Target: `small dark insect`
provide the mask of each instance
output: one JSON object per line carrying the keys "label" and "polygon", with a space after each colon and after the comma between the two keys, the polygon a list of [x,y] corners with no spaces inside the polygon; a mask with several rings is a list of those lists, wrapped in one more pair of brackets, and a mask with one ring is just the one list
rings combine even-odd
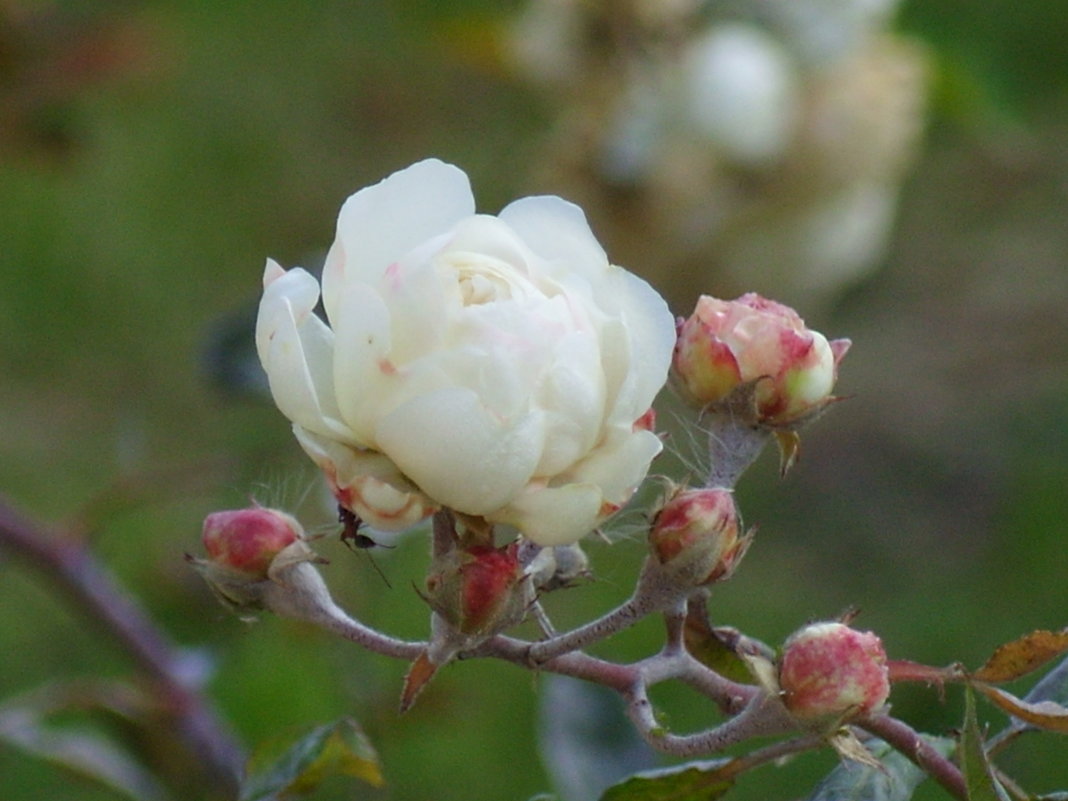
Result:
{"label": "small dark insect", "polygon": [[341,534],[341,541],[353,550],[359,549],[364,550],[374,547],[379,544],[370,537],[359,533],[359,529],[363,524],[362,519],[352,512],[339,504],[338,509],[338,518],[343,527]]}
{"label": "small dark insect", "polygon": [[[374,547],[380,545],[372,538],[358,532],[363,522],[360,517],[339,504],[338,509],[338,518],[343,527],[340,536],[341,541],[354,552],[360,550],[365,552]],[[388,588],[392,587],[388,579],[370,553],[366,554],[375,570],[383,580]],[[380,547],[392,547],[384,545]]]}

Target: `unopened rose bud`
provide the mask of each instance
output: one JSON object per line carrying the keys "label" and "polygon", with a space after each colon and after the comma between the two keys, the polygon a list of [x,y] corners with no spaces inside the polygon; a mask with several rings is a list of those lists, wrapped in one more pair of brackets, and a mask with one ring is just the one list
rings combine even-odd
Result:
{"label": "unopened rose bud", "polygon": [[821,334],[806,328],[803,321],[793,309],[750,292],[734,301],[724,301],[708,296],[701,296],[693,314],[680,325],[673,362],[674,376],[682,392],[695,404],[705,406],[723,401],[740,386],[754,382],[755,421],[771,426],[787,426],[798,423],[815,414],[833,399],[831,394],[837,377],[837,367],[849,347],[850,341],[843,339],[830,342]]}
{"label": "unopened rose bud", "polygon": [[249,508],[216,512],[208,515],[204,522],[202,537],[203,544],[211,561],[217,565],[254,578],[266,579],[271,563],[282,550],[303,537],[303,530],[299,522],[291,516],[278,510],[255,506]]}
{"label": "unopened rose bud", "polygon": [[236,612],[268,608],[277,613],[291,616],[295,604],[305,610],[328,603],[329,595],[310,563],[321,561],[307,544],[302,527],[295,518],[278,510],[255,506],[244,509],[223,511],[208,515],[204,522],[202,539],[208,558],[203,560],[187,555],[188,562],[201,574],[220,601]]}
{"label": "unopened rose bud", "polygon": [[650,547],[655,558],[663,566],[674,573],[678,582],[694,586],[706,584],[728,577],[736,567],[749,543],[749,536],[740,536],[740,522],[732,493],[724,488],[677,489],[656,514],[649,535]]}
{"label": "unopened rose bud", "polygon": [[889,695],[887,659],[881,640],[874,633],[857,631],[839,622],[823,622],[809,625],[795,633],[785,642],[779,669],[779,681],[785,705],[799,719],[810,720],[868,713],[882,706]]}
{"label": "unopened rose bud", "polygon": [[517,556],[518,546],[514,543],[503,548],[476,546],[451,552],[435,566],[427,580],[428,600],[435,611],[457,630],[466,635],[489,635],[521,621],[533,598],[525,572]]}

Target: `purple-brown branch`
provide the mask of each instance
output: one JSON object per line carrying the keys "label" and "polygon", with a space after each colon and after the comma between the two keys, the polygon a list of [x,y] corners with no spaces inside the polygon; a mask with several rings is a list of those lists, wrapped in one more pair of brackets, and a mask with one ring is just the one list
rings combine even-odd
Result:
{"label": "purple-brown branch", "polygon": [[873,715],[855,722],[857,726],[882,739],[917,765],[956,798],[966,801],[967,795],[965,780],[959,768],[950,760],[943,756],[926,742],[917,732],[905,723],[888,715]]}
{"label": "purple-brown branch", "polygon": [[204,697],[184,677],[180,652],[118,585],[85,545],[74,539],[45,531],[0,499],[0,547],[19,557],[43,573],[81,611],[118,645],[153,683],[165,708],[173,715],[176,731],[196,755],[215,785],[229,795],[236,793],[238,779],[244,758],[243,750]]}

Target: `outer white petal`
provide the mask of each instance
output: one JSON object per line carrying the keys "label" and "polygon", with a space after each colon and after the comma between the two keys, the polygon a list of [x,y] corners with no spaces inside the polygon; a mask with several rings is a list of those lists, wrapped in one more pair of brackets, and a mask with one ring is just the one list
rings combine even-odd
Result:
{"label": "outer white petal", "polygon": [[653,458],[661,452],[663,446],[658,436],[649,431],[624,431],[616,430],[608,435],[605,442],[567,473],[568,479],[578,483],[592,483],[602,488],[606,502],[613,505],[620,506],[627,502],[631,495],[647,474]]}
{"label": "outer white petal", "polygon": [[319,286],[317,281],[303,269],[297,268],[287,271],[272,259],[267,259],[263,276],[264,291],[260,301],[256,325],[255,338],[258,354],[262,363],[266,361],[267,348],[271,339],[285,317],[291,316],[295,313],[302,318],[313,310],[319,299]]}
{"label": "outer white petal", "polygon": [[388,357],[391,346],[391,313],[375,289],[363,282],[352,282],[345,286],[342,294],[337,300],[339,312],[334,319],[335,346],[334,375],[338,406],[342,417],[365,445],[374,446],[374,430],[378,412],[384,400],[389,381],[390,363]]}
{"label": "outer white petal", "polygon": [[[599,287],[596,302],[603,311],[620,319],[626,332],[630,350],[628,386],[618,397],[619,412],[631,422],[647,410],[666,381],[676,339],[675,321],[664,299],[644,280],[622,268],[613,266]],[[616,418],[611,409],[609,419]]]}
{"label": "outer white petal", "polygon": [[467,175],[458,168],[435,159],[427,159],[394,173],[377,184],[360,190],[346,200],[340,211],[335,242],[328,253],[323,273],[323,295],[328,317],[334,323],[337,318],[337,297],[341,286],[350,280],[374,281],[394,262],[425,241],[446,232],[460,220],[474,214],[474,202]]}
{"label": "outer white petal", "polygon": [[546,439],[546,447],[536,471],[538,475],[552,476],[565,470],[592,448],[601,434],[605,402],[604,376],[599,361],[600,355],[596,338],[588,332],[573,332],[560,340],[555,349],[555,361],[547,368],[533,402],[546,411],[548,429]]}
{"label": "outer white petal", "polygon": [[544,435],[543,415],[535,413],[507,424],[491,416],[474,393],[466,389],[449,388],[415,397],[380,419],[376,437],[379,447],[416,485],[437,502],[468,514],[483,515],[504,505],[522,489],[530,479],[540,457]]}
{"label": "outer white petal", "polygon": [[514,498],[509,505],[491,514],[487,519],[514,526],[532,541],[545,547],[571,544],[576,542],[595,528],[602,519],[603,495],[600,487],[593,484],[571,484],[556,488],[533,486]]}
{"label": "outer white petal", "polygon": [[515,201],[504,208],[498,217],[510,225],[530,249],[550,263],[549,270],[552,276],[577,273],[594,283],[609,264],[606,254],[594,235],[581,208],[556,196],[534,196]]}
{"label": "outer white petal", "polygon": [[610,436],[608,442],[577,465],[566,476],[570,482],[559,486],[548,486],[535,482],[511,500],[509,504],[487,516],[490,520],[512,525],[533,541],[545,547],[574,543],[590,532],[611,513],[627,502],[648,471],[649,464],[662,448],[659,438],[647,431],[629,432],[616,431]]}
{"label": "outer white petal", "polygon": [[304,450],[323,471],[337,500],[372,527],[387,531],[397,531],[410,527],[436,511],[435,504],[414,488],[387,457],[374,451],[347,447],[328,438],[321,437],[296,425],[293,432]]}
{"label": "outer white petal", "polygon": [[318,299],[318,288],[314,278],[300,268],[285,272],[273,262],[268,262],[265,277],[266,286],[257,321],[256,342],[261,362],[267,374],[272,394],[279,409],[291,420],[310,430],[347,442],[354,442],[354,433],[341,421],[335,398],[332,371],[334,348],[333,332],[314,314],[313,309]]}

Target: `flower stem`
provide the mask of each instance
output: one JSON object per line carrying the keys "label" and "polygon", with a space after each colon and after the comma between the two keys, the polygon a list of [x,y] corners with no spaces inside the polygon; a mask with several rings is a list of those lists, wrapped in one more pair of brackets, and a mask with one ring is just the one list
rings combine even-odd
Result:
{"label": "flower stem", "polygon": [[968,796],[964,779],[960,769],[950,760],[940,754],[920,737],[918,733],[905,723],[887,715],[874,715],[855,721],[855,725],[884,740],[922,769],[956,798],[966,801]]}
{"label": "flower stem", "polygon": [[708,436],[710,469],[704,486],[713,487],[734,488],[742,474],[753,464],[771,437],[769,431],[754,424],[748,424],[730,409],[707,414],[701,419]]}
{"label": "flower stem", "polygon": [[541,665],[557,657],[570,652],[577,651],[606,638],[636,623],[652,610],[651,605],[641,594],[637,593],[620,606],[596,620],[565,633],[530,645],[528,651],[528,659],[532,664]]}

